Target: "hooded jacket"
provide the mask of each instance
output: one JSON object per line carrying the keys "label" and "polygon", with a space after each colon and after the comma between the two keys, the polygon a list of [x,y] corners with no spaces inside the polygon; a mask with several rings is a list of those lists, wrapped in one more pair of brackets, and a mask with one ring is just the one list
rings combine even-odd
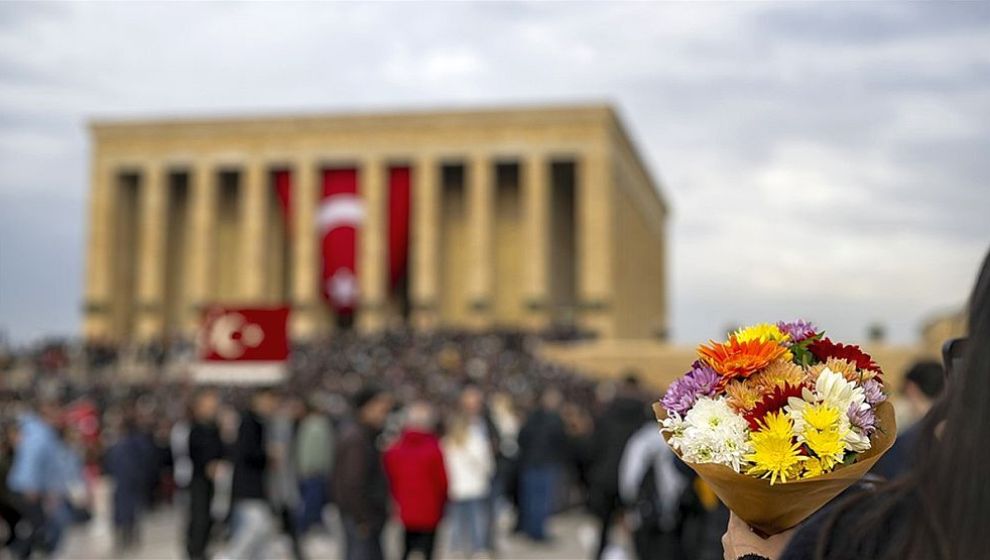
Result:
{"label": "hooded jacket", "polygon": [[399,440],[384,453],[384,465],[389,481],[392,496],[398,507],[400,519],[407,530],[427,532],[435,530],[443,516],[444,507],[447,499],[447,475],[438,438],[430,433],[410,429],[403,432]]}

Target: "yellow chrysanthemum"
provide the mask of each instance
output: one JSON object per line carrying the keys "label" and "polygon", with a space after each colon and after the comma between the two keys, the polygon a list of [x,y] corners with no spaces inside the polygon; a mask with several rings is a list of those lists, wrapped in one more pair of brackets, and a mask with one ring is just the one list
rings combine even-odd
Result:
{"label": "yellow chrysanthemum", "polygon": [[751,434],[750,443],[754,450],[752,454],[746,455],[744,459],[754,464],[746,474],[754,474],[764,478],[769,477],[771,485],[779,481],[783,483],[789,478],[793,478],[798,469],[799,464],[808,458],[800,455],[800,445],[794,441],[793,426],[791,421],[784,412],[768,413],[763,421],[759,430]]}
{"label": "yellow chrysanthemum", "polygon": [[820,431],[829,430],[834,430],[838,432],[841,415],[840,411],[836,408],[828,405],[823,402],[804,407],[801,413],[805,424],[805,430],[816,430]]}
{"label": "yellow chrysanthemum", "polygon": [[799,366],[789,360],[779,359],[771,363],[763,370],[753,375],[749,380],[764,392],[771,392],[774,388],[778,387],[782,388],[786,385],[797,387],[801,386],[805,380],[805,371]]}
{"label": "yellow chrysanthemum", "polygon": [[761,342],[771,341],[778,342],[784,342],[789,339],[789,335],[780,330],[776,325],[766,323],[762,323],[738,329],[734,334],[735,338],[740,342],[747,342],[753,340],[757,340]]}
{"label": "yellow chrysanthemum", "polygon": [[820,460],[814,457],[810,457],[805,461],[803,463],[804,471],[800,478],[811,478],[819,476],[826,473]]}
{"label": "yellow chrysanthemum", "polygon": [[829,472],[838,464],[842,462],[845,452],[845,444],[842,433],[837,429],[818,430],[812,429],[807,429],[802,433],[802,437],[809,449],[819,458],[823,472]]}
{"label": "yellow chrysanthemum", "polygon": [[746,412],[753,409],[763,396],[761,391],[747,380],[741,381],[734,381],[727,384],[725,389],[728,404],[738,412]]}

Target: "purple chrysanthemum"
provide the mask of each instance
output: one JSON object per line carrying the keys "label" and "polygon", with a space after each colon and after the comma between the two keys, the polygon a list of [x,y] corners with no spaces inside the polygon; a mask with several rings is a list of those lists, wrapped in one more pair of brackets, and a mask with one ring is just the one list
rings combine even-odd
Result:
{"label": "purple chrysanthemum", "polygon": [[662,400],[662,404],[667,411],[683,415],[692,408],[698,398],[702,396],[713,396],[716,392],[715,387],[719,379],[718,374],[707,365],[699,361],[692,363],[692,369],[682,377],[672,383],[666,392]]}
{"label": "purple chrysanthemum", "polygon": [[864,391],[866,401],[871,407],[887,399],[882,390],[881,384],[875,379],[870,379],[863,383],[862,387]]}
{"label": "purple chrysanthemum", "polygon": [[796,320],[792,322],[786,322],[782,321],[777,323],[777,327],[786,334],[788,334],[792,343],[800,342],[816,334],[818,330],[816,326],[808,321],[800,320]]}
{"label": "purple chrysanthemum", "polygon": [[876,429],[875,423],[876,421],[875,414],[872,408],[860,409],[854,402],[848,410],[847,415],[851,425],[860,429],[867,436],[872,435]]}

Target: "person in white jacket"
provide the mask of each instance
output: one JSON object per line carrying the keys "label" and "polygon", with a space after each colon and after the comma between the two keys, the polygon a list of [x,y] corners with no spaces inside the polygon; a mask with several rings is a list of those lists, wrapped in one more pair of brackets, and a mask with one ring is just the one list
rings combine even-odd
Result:
{"label": "person in white jacket", "polygon": [[462,415],[457,415],[451,418],[447,435],[442,439],[442,448],[448,479],[449,513],[451,526],[450,531],[450,552],[460,552],[469,557],[486,555],[485,534],[488,522],[488,501],[494,467],[494,458],[487,438]]}
{"label": "person in white jacket", "polygon": [[631,437],[627,443],[621,458],[618,481],[621,500],[628,510],[627,525],[633,532],[633,542],[638,558],[678,558],[684,556],[679,546],[678,523],[678,510],[680,498],[689,482],[676,466],[677,458],[664,441],[654,420],[650,420]]}

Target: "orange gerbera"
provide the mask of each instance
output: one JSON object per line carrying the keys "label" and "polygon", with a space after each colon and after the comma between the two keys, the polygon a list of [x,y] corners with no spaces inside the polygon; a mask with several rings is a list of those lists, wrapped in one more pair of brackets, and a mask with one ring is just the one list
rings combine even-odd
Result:
{"label": "orange gerbera", "polygon": [[711,340],[709,345],[699,345],[698,350],[700,357],[720,375],[721,379],[718,385],[720,390],[730,380],[738,378],[746,378],[766,367],[773,361],[784,355],[788,350],[776,341],[758,339],[739,342],[733,335],[727,343],[717,343]]}

